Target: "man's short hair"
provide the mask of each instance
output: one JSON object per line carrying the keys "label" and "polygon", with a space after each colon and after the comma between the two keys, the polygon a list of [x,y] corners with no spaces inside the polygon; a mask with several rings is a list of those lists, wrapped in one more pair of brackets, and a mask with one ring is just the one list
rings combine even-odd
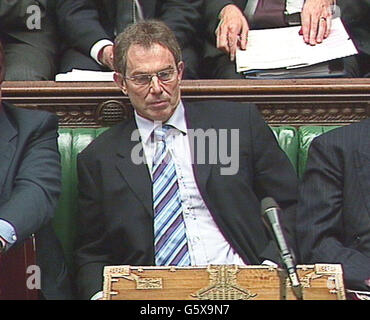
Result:
{"label": "man's short hair", "polygon": [[4,80],[5,66],[5,54],[3,46],[0,40],[0,83]]}
{"label": "man's short hair", "polygon": [[172,30],[164,23],[155,19],[143,20],[129,26],[115,38],[114,53],[114,67],[115,71],[125,75],[127,64],[127,53],[131,45],[138,45],[148,49],[155,44],[158,44],[169,49],[169,50],[173,55],[176,65],[182,60],[181,48]]}

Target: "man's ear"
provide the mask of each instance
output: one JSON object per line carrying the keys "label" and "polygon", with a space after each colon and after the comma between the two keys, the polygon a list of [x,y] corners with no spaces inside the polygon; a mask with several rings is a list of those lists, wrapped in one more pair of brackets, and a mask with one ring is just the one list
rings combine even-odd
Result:
{"label": "man's ear", "polygon": [[127,95],[126,84],[124,79],[121,73],[115,72],[114,72],[113,76],[114,80],[117,85],[122,91],[125,95]]}
{"label": "man's ear", "polygon": [[180,61],[177,66],[178,72],[178,80],[181,81],[181,79],[182,79],[185,67],[185,63],[182,61]]}

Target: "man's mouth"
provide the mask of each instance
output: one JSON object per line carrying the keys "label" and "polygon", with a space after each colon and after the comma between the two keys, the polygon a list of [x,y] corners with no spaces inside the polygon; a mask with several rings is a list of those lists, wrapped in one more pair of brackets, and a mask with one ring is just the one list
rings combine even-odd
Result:
{"label": "man's mouth", "polygon": [[157,100],[159,101],[154,101],[150,103],[150,107],[151,106],[155,108],[166,108],[168,106],[168,102],[164,100]]}

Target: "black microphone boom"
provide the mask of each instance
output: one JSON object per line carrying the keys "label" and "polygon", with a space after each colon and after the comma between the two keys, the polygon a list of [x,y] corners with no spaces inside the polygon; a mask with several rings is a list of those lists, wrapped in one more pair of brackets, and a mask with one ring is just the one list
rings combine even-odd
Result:
{"label": "black microphone boom", "polygon": [[261,201],[262,216],[263,220],[268,228],[271,232],[278,246],[283,265],[286,270],[291,283],[292,288],[294,293],[299,300],[303,299],[302,290],[298,275],[297,274],[296,269],[291,252],[290,251],[287,244],[280,224],[279,215],[280,209],[278,205],[273,198],[267,197]]}

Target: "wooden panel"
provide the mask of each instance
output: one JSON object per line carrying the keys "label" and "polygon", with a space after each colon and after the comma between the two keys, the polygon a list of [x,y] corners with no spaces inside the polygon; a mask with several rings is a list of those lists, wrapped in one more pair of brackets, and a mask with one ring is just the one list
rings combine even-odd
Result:
{"label": "wooden panel", "polygon": [[[346,124],[359,121],[370,116],[370,78],[360,79],[303,79],[271,80],[184,80],[181,85],[183,98],[190,101],[215,99],[222,100],[231,100],[246,103],[252,102],[256,103],[265,119],[272,125],[300,125],[304,124],[329,125]],[[94,127],[107,126],[132,116],[132,110],[129,100],[113,82],[67,82],[39,81],[25,82],[3,82],[2,93],[5,100],[21,107],[46,110],[57,113],[60,118],[60,127]]]}
{"label": "wooden panel", "polygon": [[[288,280],[280,269],[266,266],[211,265],[207,267],[146,267],[124,266],[109,266],[104,268],[104,300],[110,300],[296,300]],[[301,283],[304,300],[345,300],[345,294],[341,265],[317,264],[306,266],[297,266],[297,272]]]}
{"label": "wooden panel", "polygon": [[30,238],[23,243],[14,247],[10,248],[7,252],[0,255],[0,300],[36,300],[39,296],[38,289],[27,289],[27,279],[32,275],[27,273],[28,267],[36,264],[36,253],[33,238]]}

